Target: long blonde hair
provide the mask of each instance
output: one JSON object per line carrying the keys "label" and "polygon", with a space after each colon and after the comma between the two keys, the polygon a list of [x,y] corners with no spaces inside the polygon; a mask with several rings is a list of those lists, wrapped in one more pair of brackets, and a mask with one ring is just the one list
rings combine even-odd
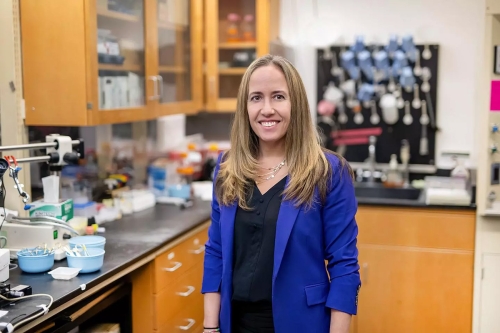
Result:
{"label": "long blonde hair", "polygon": [[[283,193],[285,201],[293,199],[297,206],[304,204],[310,208],[315,202],[315,190],[317,189],[320,199],[324,202],[332,174],[332,169],[320,144],[320,139],[316,128],[311,119],[306,92],[299,74],[292,64],[282,56],[266,55],[255,60],[248,68],[243,77],[239,88],[237,100],[237,107],[231,131],[231,149],[224,155],[215,183],[216,196],[220,204],[228,206],[236,201],[242,209],[250,209],[247,200],[252,191],[257,174],[258,165],[257,158],[259,150],[259,139],[251,128],[248,115],[247,104],[250,77],[255,70],[264,66],[274,65],[283,72],[288,86],[291,105],[291,113],[290,122],[285,137],[285,157],[287,162],[289,177],[289,182]],[[344,165],[343,159],[339,157]]]}

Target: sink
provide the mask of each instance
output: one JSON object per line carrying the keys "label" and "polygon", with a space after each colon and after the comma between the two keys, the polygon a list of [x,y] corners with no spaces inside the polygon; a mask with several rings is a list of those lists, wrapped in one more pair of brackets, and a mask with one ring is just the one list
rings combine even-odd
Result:
{"label": "sink", "polygon": [[355,184],[355,193],[356,197],[363,198],[369,198],[392,199],[414,200],[418,200],[420,196],[421,190],[416,188],[386,188],[378,184],[371,185],[365,184]]}

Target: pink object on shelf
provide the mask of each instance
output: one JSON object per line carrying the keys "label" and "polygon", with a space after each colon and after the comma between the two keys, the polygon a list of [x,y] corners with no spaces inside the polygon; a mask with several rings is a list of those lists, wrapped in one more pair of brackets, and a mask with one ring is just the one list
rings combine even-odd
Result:
{"label": "pink object on shelf", "polygon": [[321,100],[318,104],[317,110],[318,108],[318,114],[322,115],[323,116],[330,116],[334,114],[335,110],[335,106],[334,104],[330,102],[325,100]]}
{"label": "pink object on shelf", "polygon": [[232,22],[236,22],[240,20],[240,16],[238,14],[234,13],[229,13],[227,17],[228,21]]}
{"label": "pink object on shelf", "polygon": [[254,19],[253,15],[249,14],[248,14],[244,16],[244,21],[248,22],[252,22]]}
{"label": "pink object on shelf", "polygon": [[500,112],[500,81],[496,80],[491,82],[491,88],[490,107],[490,111],[499,112]]}

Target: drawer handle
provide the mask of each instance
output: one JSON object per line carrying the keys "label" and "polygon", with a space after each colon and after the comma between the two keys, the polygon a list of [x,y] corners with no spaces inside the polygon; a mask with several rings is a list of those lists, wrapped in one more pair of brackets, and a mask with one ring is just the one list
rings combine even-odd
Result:
{"label": "drawer handle", "polygon": [[185,319],[189,322],[186,326],[178,326],[179,329],[186,331],[190,329],[196,322],[194,319],[187,318],[189,319]]}
{"label": "drawer handle", "polygon": [[173,267],[169,268],[164,268],[162,269],[168,272],[173,272],[180,268],[182,265],[182,263],[180,262],[175,262],[175,265]]}
{"label": "drawer handle", "polygon": [[205,250],[205,246],[202,246],[197,249],[195,250],[189,250],[190,253],[197,254],[197,255],[203,253]]}
{"label": "drawer handle", "polygon": [[183,297],[186,297],[193,293],[195,291],[195,287],[191,286],[187,286],[188,290],[185,292],[177,292],[176,294]]}

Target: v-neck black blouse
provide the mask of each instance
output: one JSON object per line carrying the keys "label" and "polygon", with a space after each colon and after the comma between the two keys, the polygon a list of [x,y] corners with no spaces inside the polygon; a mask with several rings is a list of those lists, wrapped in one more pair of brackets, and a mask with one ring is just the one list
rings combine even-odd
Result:
{"label": "v-neck black blouse", "polygon": [[249,212],[238,207],[235,218],[233,255],[233,301],[254,302],[272,302],[272,279],[274,260],[274,251],[277,219],[281,204],[283,191],[286,183],[286,176],[262,195],[255,184],[253,194],[249,201],[249,206],[253,208]]}

